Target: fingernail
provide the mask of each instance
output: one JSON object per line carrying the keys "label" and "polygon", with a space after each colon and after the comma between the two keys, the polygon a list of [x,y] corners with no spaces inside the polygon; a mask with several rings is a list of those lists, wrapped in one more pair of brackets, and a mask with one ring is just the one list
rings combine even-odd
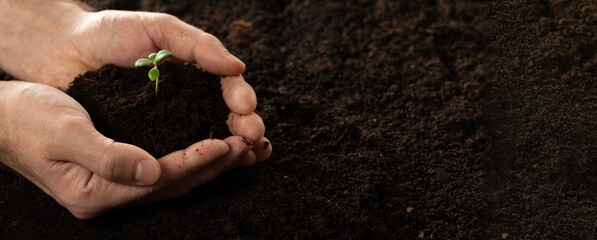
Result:
{"label": "fingernail", "polygon": [[155,183],[158,179],[159,175],[157,166],[151,161],[149,160],[142,160],[138,162],[136,170],[135,179],[137,182],[143,185],[151,185]]}

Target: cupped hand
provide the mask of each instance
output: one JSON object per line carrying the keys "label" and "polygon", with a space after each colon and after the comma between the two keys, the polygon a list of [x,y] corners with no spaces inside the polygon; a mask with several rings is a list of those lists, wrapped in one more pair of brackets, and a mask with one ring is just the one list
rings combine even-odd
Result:
{"label": "cupped hand", "polygon": [[172,153],[157,160],[144,150],[129,144],[115,142],[96,131],[87,113],[80,104],[63,92],[46,85],[16,81],[0,83],[1,104],[0,139],[3,144],[0,150],[6,164],[27,178],[56,200],[78,218],[90,218],[117,207],[156,201],[181,195],[212,179],[222,172],[236,167],[262,160],[264,156],[258,156],[250,149],[266,147],[263,143],[257,142],[250,147],[242,137],[234,136],[221,140],[203,140],[183,150]]}
{"label": "cupped hand", "polygon": [[[37,6],[43,8],[25,11],[27,2],[9,1],[10,4],[2,6],[3,19],[19,19],[18,24],[0,22],[0,34],[4,40],[0,42],[0,68],[17,78],[33,83],[16,82],[0,84],[10,94],[0,95],[6,107],[0,113],[0,124],[10,130],[5,141],[0,141],[0,153],[8,157],[5,163],[29,179],[79,218],[93,217],[116,207],[178,196],[213,178],[223,171],[236,167],[250,165],[268,158],[271,153],[271,145],[264,136],[265,127],[261,118],[253,112],[257,104],[255,93],[240,75],[244,70],[244,64],[229,53],[215,37],[183,22],[171,15],[156,13],[117,11],[85,12],[68,1],[56,1],[40,2]],[[231,132],[236,135],[223,140],[203,140],[184,150],[172,153],[157,160],[140,148],[124,143],[117,143],[103,136],[95,130],[85,110],[74,100],[62,92],[43,84],[66,90],[75,76],[109,63],[131,68],[136,60],[160,49],[169,49],[179,61],[188,62],[220,76],[224,99],[231,110],[228,122]],[[252,147],[244,143],[241,136],[255,143]],[[11,16],[30,12],[37,13],[32,16]]]}

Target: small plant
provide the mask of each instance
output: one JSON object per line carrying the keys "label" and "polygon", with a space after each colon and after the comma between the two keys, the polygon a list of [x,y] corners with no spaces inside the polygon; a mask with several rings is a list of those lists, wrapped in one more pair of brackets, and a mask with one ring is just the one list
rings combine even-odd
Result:
{"label": "small plant", "polygon": [[139,67],[146,66],[152,64],[155,66],[148,72],[148,76],[150,80],[151,81],[155,81],[155,93],[157,97],[158,89],[159,77],[160,73],[157,67],[157,63],[163,59],[173,54],[170,51],[166,50],[160,50],[160,51],[156,53],[152,53],[147,57],[149,58],[144,58],[138,59],[135,63],[135,67]]}

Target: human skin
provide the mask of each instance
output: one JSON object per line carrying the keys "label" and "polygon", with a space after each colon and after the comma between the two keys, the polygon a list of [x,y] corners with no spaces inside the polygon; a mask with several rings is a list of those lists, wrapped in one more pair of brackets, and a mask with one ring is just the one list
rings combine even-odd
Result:
{"label": "human skin", "polygon": [[[241,76],[245,66],[241,61],[229,53],[218,39],[167,14],[141,12],[113,11],[90,12],[83,9],[79,3],[63,0],[0,0],[0,68],[19,80],[0,83],[0,161],[28,179],[66,208],[77,218],[91,218],[115,208],[158,201],[179,196],[212,179],[224,171],[260,162],[268,158],[272,150],[268,140],[264,137],[265,128],[262,119],[253,112],[257,104],[255,93]],[[123,67],[133,67],[135,60],[161,49],[169,49],[177,61],[188,62],[222,77],[221,82],[224,99],[231,111],[232,118],[227,122],[234,135],[223,140],[207,139],[157,159],[139,147],[114,141],[97,132],[88,114],[82,106],[64,92],[76,76],[110,63]],[[242,140],[243,136],[253,142],[253,146],[249,146]]]}

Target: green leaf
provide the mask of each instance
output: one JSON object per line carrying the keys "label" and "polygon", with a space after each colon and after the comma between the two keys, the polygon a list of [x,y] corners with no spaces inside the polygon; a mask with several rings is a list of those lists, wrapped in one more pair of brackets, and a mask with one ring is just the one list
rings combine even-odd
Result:
{"label": "green leaf", "polygon": [[140,58],[142,59],[138,59],[135,64],[135,67],[139,67],[148,65],[153,63],[153,61],[149,59],[145,58]]}
{"label": "green leaf", "polygon": [[155,61],[156,55],[158,54],[154,53],[152,53],[147,57],[153,61]]}
{"label": "green leaf", "polygon": [[173,54],[170,51],[166,50],[162,50],[158,52],[156,58],[155,57],[155,62],[157,62]]}
{"label": "green leaf", "polygon": [[158,77],[159,78],[160,73],[159,72],[158,68],[154,66],[150,71],[149,70],[148,76],[151,81],[155,81]]}

